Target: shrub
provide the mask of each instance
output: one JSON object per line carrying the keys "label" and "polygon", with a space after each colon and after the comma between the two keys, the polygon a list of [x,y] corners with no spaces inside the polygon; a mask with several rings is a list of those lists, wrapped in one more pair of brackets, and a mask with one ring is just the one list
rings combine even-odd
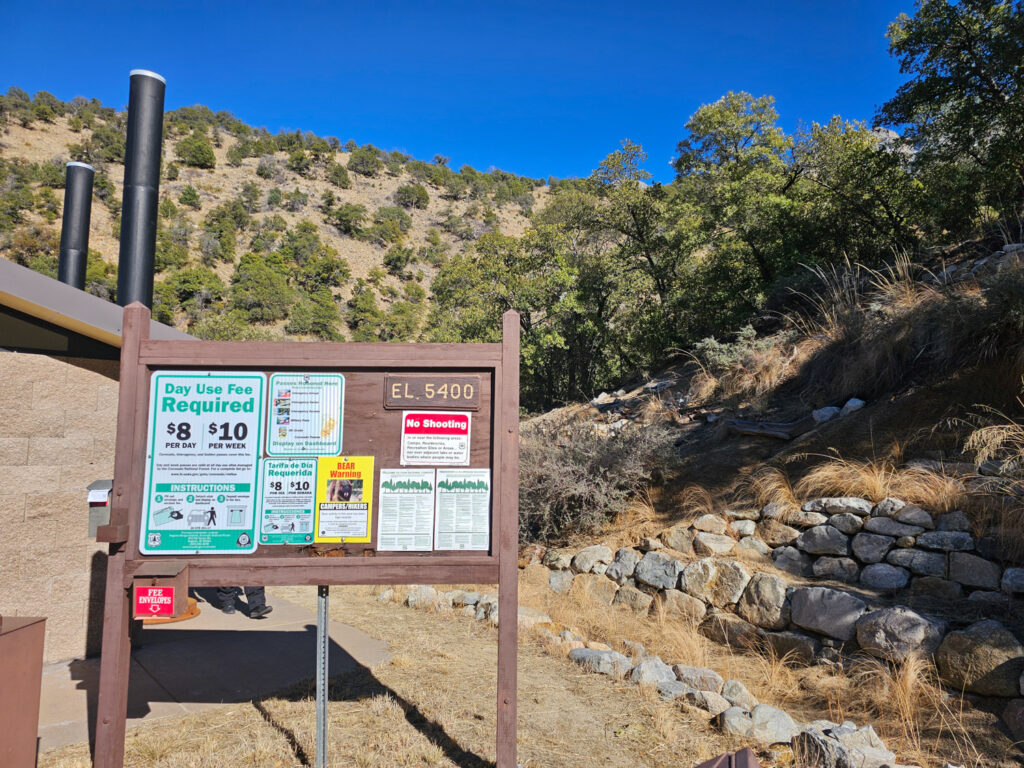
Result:
{"label": "shrub", "polygon": [[215,167],[216,160],[213,148],[207,138],[195,130],[191,136],[181,139],[175,147],[175,153],[179,160],[187,166],[206,169],[211,169]]}
{"label": "shrub", "polygon": [[306,176],[312,166],[312,162],[303,149],[297,148],[289,154],[288,164],[288,168],[299,175]]}
{"label": "shrub", "polygon": [[286,210],[293,212],[297,212],[302,210],[308,202],[308,195],[297,188],[291,192],[286,194],[284,203]]}
{"label": "shrub", "polygon": [[348,169],[353,172],[370,177],[376,176],[385,165],[380,158],[378,152],[372,147],[367,146],[361,147],[352,152],[348,164]]}
{"label": "shrub", "polygon": [[175,180],[179,178],[179,174],[180,172],[178,163],[170,162],[167,166],[165,170],[165,178],[168,180]]}
{"label": "shrub", "polygon": [[198,192],[195,187],[190,184],[185,186],[179,195],[178,199],[181,204],[198,211],[201,207],[201,201]]}
{"label": "shrub", "polygon": [[232,279],[231,298],[232,308],[244,312],[248,319],[255,322],[271,322],[285,318],[292,301],[292,290],[288,285],[286,276],[261,257],[253,254],[247,254],[241,258]]}
{"label": "shrub", "polygon": [[367,212],[363,205],[350,203],[340,205],[331,211],[328,220],[344,234],[354,237],[360,235],[362,225],[365,220]]}
{"label": "shrub", "polygon": [[187,308],[194,305],[204,307],[213,301],[219,300],[224,295],[224,285],[219,276],[208,268],[199,266],[181,270],[177,272],[165,282],[173,291],[178,303]]}
{"label": "shrub", "polygon": [[350,188],[351,182],[347,169],[342,165],[332,160],[327,167],[327,180],[333,185],[339,188],[346,189]]}
{"label": "shrub", "polygon": [[211,340],[228,340],[249,341],[272,340],[276,337],[270,330],[253,326],[245,314],[237,310],[226,313],[214,315],[193,323],[189,329],[190,333],[197,338]]}
{"label": "shrub", "polygon": [[337,327],[340,317],[337,306],[329,289],[321,288],[307,294],[292,308],[285,330],[289,333],[304,335],[312,335],[327,341],[338,341],[341,337]]}
{"label": "shrub", "polygon": [[390,273],[397,276],[413,261],[414,254],[412,248],[399,245],[395,245],[388,250],[384,257],[384,265]]}
{"label": "shrub", "polygon": [[277,167],[276,162],[273,157],[268,155],[260,157],[256,171],[257,176],[266,179],[273,179],[277,172]]}
{"label": "shrub", "polygon": [[158,214],[161,219],[173,219],[178,213],[178,208],[170,198],[165,196],[161,201],[158,208]]}
{"label": "shrub", "polygon": [[374,290],[361,279],[356,284],[352,296],[347,303],[346,322],[352,331],[352,341],[379,341],[379,333],[383,315],[377,304]]}
{"label": "shrub", "polygon": [[422,185],[416,184],[407,184],[399,187],[395,194],[395,199],[398,204],[404,208],[411,208],[426,209],[429,203],[429,195],[426,189]]}
{"label": "shrub", "polygon": [[273,187],[268,191],[267,198],[267,207],[273,209],[281,206],[283,199],[283,195],[281,191],[278,187]]}

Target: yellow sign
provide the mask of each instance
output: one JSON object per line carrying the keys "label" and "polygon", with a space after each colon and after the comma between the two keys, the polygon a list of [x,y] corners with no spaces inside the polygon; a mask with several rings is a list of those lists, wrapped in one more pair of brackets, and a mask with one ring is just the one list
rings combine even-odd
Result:
{"label": "yellow sign", "polygon": [[374,456],[320,456],[318,462],[316,505],[314,541],[326,543],[369,543],[371,539],[371,516],[374,481]]}

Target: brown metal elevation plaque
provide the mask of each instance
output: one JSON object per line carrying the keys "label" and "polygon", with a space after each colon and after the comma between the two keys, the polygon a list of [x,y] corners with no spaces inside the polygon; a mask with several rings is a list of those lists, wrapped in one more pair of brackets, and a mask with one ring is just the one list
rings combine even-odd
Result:
{"label": "brown metal elevation plaque", "polygon": [[417,408],[443,410],[478,410],[480,406],[481,383],[479,376],[469,376],[397,374],[387,374],[385,378],[384,404],[386,409],[402,409]]}

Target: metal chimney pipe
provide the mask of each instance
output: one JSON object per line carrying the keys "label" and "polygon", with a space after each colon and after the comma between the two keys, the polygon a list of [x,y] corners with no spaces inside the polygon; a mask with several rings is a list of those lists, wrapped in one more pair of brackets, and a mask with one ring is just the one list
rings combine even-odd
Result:
{"label": "metal chimney pipe", "polygon": [[138,301],[151,308],[153,303],[154,263],[158,208],[158,193],[161,153],[164,98],[166,81],[162,76],[147,70],[131,70],[119,260],[118,290],[117,301],[122,306]]}
{"label": "metal chimney pipe", "polygon": [[79,162],[69,162],[66,166],[65,192],[58,269],[58,280],[81,290],[85,288],[94,170],[92,166]]}

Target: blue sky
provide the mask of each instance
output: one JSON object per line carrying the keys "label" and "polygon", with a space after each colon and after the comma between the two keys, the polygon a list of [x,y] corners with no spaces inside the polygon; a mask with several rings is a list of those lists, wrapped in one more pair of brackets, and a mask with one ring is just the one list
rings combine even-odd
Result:
{"label": "blue sky", "polygon": [[901,12],[913,13],[913,3],[878,0],[695,2],[387,2],[150,2],[56,3],[1,0],[0,90],[14,84],[32,93],[45,89],[66,100],[81,94],[120,108],[127,102],[129,69],[148,68],[167,77],[167,109],[198,103],[230,111],[247,122],[274,131],[297,128],[404,151],[427,161],[437,152],[482,170],[495,167],[534,177],[586,175],[626,137],[643,144],[650,156],[647,166],[657,180],[671,181],[670,163],[687,119],[698,107],[734,89],[775,96],[783,127],[792,131],[800,122],[825,121],[835,114],[867,121],[902,81],[884,37],[887,25]]}

